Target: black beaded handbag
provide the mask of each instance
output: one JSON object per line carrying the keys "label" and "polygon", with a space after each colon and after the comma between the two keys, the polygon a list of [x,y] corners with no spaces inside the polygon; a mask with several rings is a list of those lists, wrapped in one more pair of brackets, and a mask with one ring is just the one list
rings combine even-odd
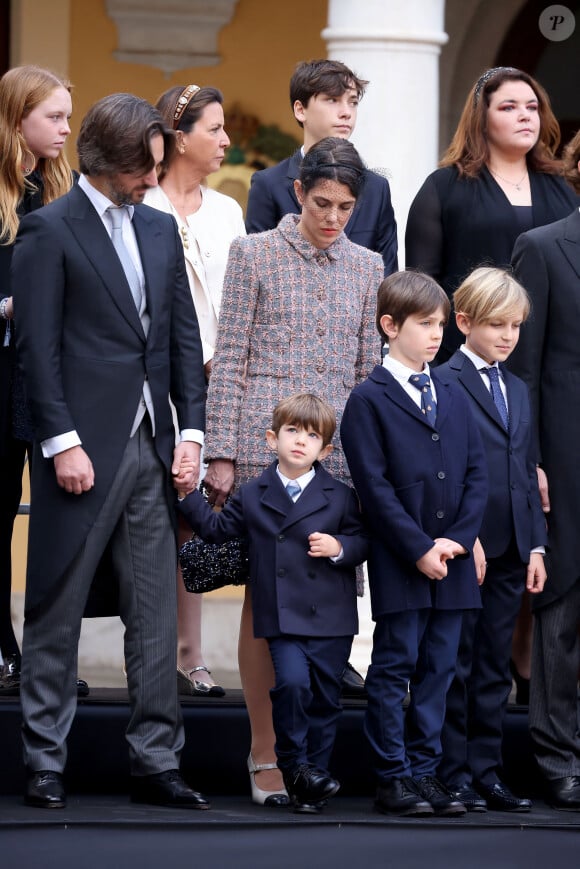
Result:
{"label": "black beaded handbag", "polygon": [[[199,594],[213,591],[228,585],[240,586],[249,583],[249,557],[248,542],[246,538],[235,538],[220,544],[208,543],[194,533],[191,539],[183,544],[179,552],[179,559],[185,588],[189,592]],[[199,489],[207,500],[207,493],[202,484]]]}

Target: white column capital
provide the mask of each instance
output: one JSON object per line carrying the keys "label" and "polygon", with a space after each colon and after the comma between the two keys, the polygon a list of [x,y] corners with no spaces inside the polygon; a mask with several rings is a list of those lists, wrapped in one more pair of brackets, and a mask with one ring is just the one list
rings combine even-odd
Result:
{"label": "white column capital", "polygon": [[386,44],[390,43],[423,44],[427,46],[433,46],[437,51],[448,42],[448,35],[441,31],[424,31],[402,30],[388,28],[374,29],[356,27],[350,28],[327,27],[322,31],[321,36],[327,43],[329,47],[338,47],[342,44],[352,47],[358,43]]}

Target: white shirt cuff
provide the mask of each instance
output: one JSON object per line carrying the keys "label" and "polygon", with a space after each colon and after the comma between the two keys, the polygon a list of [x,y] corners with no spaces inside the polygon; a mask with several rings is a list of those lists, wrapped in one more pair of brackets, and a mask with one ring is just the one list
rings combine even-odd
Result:
{"label": "white shirt cuff", "polygon": [[180,431],[180,442],[186,441],[191,442],[197,443],[203,446],[204,442],[204,434],[201,430],[193,429],[185,429]]}
{"label": "white shirt cuff", "polygon": [[82,443],[76,431],[75,430],[47,439],[41,442],[42,453],[45,458],[51,458],[58,454]]}

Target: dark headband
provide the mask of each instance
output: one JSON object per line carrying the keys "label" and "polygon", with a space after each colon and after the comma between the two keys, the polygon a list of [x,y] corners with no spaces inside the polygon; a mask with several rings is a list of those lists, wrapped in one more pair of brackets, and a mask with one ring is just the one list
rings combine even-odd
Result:
{"label": "dark headband", "polygon": [[489,69],[479,78],[475,86],[474,93],[474,104],[477,105],[483,88],[487,83],[490,80],[500,73],[520,73],[521,71],[513,67],[504,67],[503,66]]}

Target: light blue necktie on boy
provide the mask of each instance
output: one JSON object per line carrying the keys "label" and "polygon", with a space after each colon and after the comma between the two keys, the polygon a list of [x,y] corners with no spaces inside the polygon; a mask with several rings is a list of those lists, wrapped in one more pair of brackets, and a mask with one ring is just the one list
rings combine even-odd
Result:
{"label": "light blue necktie on boy", "polygon": [[290,480],[286,485],[286,490],[289,496],[293,502],[296,501],[302,491],[300,485],[293,480]]}
{"label": "light blue necktie on boy", "polygon": [[489,378],[490,384],[490,390],[492,398],[505,428],[507,431],[509,428],[509,417],[506,402],[502,392],[499,380],[499,372],[497,366],[491,366],[484,369]]}
{"label": "light blue necktie on boy", "polygon": [[409,377],[409,382],[419,390],[421,394],[421,410],[426,417],[428,422],[434,427],[437,415],[436,404],[431,389],[429,376],[423,372],[419,374],[414,374]]}

